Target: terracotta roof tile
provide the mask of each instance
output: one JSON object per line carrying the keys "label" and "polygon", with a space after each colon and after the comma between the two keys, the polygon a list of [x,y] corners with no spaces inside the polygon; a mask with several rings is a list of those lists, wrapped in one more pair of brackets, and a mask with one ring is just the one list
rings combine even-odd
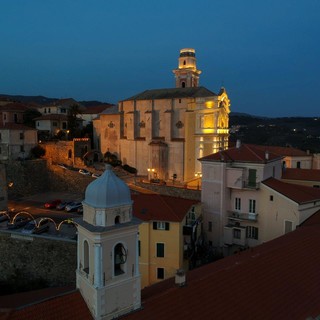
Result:
{"label": "terracotta roof tile", "polygon": [[185,320],[198,319],[257,319],[262,320],[279,319],[304,319],[320,315],[320,302],[319,297],[320,275],[319,269],[320,257],[319,245],[320,241],[320,226],[311,226],[300,228],[279,238],[259,246],[188,272],[186,276],[187,286],[180,288],[175,286],[173,278],[143,290],[142,301],[142,310],[125,316],[124,319],[134,320],[157,319],[181,319]]}
{"label": "terracotta roof tile", "polygon": [[290,147],[271,146],[258,146],[258,145],[256,146],[264,150],[266,149],[275,154],[283,156],[313,156],[305,152],[305,151]]}
{"label": "terracotta roof tile", "polygon": [[307,226],[316,225],[320,225],[320,210],[319,210],[302,223],[301,226]]}
{"label": "terracotta roof tile", "polygon": [[39,117],[32,119],[35,120],[52,120],[63,121],[67,121],[68,118],[67,115],[63,114],[45,114],[47,115],[43,115]]}
{"label": "terracotta roof tile", "polygon": [[1,313],[0,309],[0,320],[2,316],[5,320],[58,320],[88,320],[93,319],[89,310],[86,304],[79,291],[73,291],[66,294],[45,299],[43,301],[25,306],[15,309],[9,310],[6,312]]}
{"label": "terracotta roof tile", "polygon": [[82,114],[98,114],[104,111],[105,110],[110,108],[114,106],[113,105],[107,104],[101,104],[103,105],[92,106],[85,108],[87,109],[83,111]]}
{"label": "terracotta roof tile", "polygon": [[276,160],[283,157],[269,151],[267,148],[265,149],[260,146],[253,145],[247,144],[242,144],[238,147],[235,147],[206,156],[198,160],[203,161],[211,161],[234,162],[241,162],[260,163],[264,163]]}
{"label": "terracotta roof tile", "polygon": [[306,186],[302,185],[298,185],[281,181],[273,178],[270,178],[263,181],[262,183],[283,195],[299,204],[316,201],[320,200],[320,189]]}
{"label": "terracotta roof tile", "polygon": [[29,109],[30,109],[30,107],[24,104],[16,102],[12,102],[5,105],[0,106],[0,111],[18,111],[23,112]]}
{"label": "terracotta roof tile", "polygon": [[144,221],[149,221],[153,220],[173,222],[181,222],[187,213],[191,206],[199,202],[200,201],[191,200],[180,198],[157,194],[132,194],[133,206],[133,212],[134,216]]}
{"label": "terracotta roof tile", "polygon": [[35,128],[29,127],[22,124],[14,123],[8,123],[4,124],[0,124],[0,130],[36,130]]}
{"label": "terracotta roof tile", "polygon": [[320,181],[320,170],[314,169],[308,169],[290,168],[286,168],[282,173],[282,179],[297,180],[316,181]]}

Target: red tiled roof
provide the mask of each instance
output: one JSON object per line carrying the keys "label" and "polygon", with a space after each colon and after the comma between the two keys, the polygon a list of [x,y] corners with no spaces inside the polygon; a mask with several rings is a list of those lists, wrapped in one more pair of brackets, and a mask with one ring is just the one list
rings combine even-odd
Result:
{"label": "red tiled roof", "polygon": [[5,105],[1,105],[0,107],[0,111],[18,111],[23,112],[31,108],[26,105],[21,103],[16,102],[12,102]]}
{"label": "red tiled roof", "polygon": [[264,150],[269,150],[269,151],[278,155],[285,156],[312,156],[306,152],[305,151],[290,147],[271,146],[262,146],[258,145],[256,146]]}
{"label": "red tiled roof", "polygon": [[[267,148],[263,150],[262,146],[259,146],[247,144],[241,144],[240,147],[235,147],[206,156],[198,160],[203,161],[213,161],[232,162],[230,161],[239,162],[264,163],[276,160],[276,159],[280,159],[283,157],[271,152]],[[266,153],[268,154],[267,159],[266,157]]]}
{"label": "red tiled roof", "polygon": [[173,222],[181,222],[187,213],[191,206],[200,202],[198,201],[180,198],[157,194],[132,194],[133,206],[133,212],[134,216],[144,221],[149,221],[153,220]]}
{"label": "red tiled roof", "polygon": [[301,226],[307,226],[316,225],[320,225],[320,210],[316,212],[301,224]]}
{"label": "red tiled roof", "polygon": [[14,123],[8,123],[4,124],[0,124],[0,130],[36,130],[35,128],[29,127],[22,124]]}
{"label": "red tiled roof", "polygon": [[290,168],[286,168],[282,173],[282,179],[298,180],[315,181],[320,181],[320,170],[314,169],[308,169]]}
{"label": "red tiled roof", "polygon": [[45,298],[40,302],[36,302],[33,304],[28,305],[15,309],[10,310],[6,310],[0,309],[0,319],[13,320],[58,320],[88,320],[93,319],[89,310],[86,304],[79,291],[73,291],[63,295],[57,296],[50,298]]}
{"label": "red tiled roof", "polygon": [[35,120],[52,120],[63,121],[67,121],[68,118],[67,115],[61,114],[45,114],[47,115],[43,115],[39,117],[32,119]]}
{"label": "red tiled roof", "polygon": [[298,185],[281,181],[273,178],[269,178],[261,182],[265,185],[271,188],[279,193],[296,202],[299,204],[316,201],[320,200],[320,189],[302,185]]}
{"label": "red tiled roof", "polygon": [[103,104],[101,105],[93,106],[85,108],[87,109],[83,111],[82,114],[98,114],[109,108],[110,108],[114,105],[107,104]]}
{"label": "red tiled roof", "polygon": [[142,309],[123,317],[128,320],[163,319],[187,320],[200,319],[238,319],[281,320],[286,319],[299,320],[320,315],[320,301],[319,297],[320,277],[319,267],[320,261],[320,226],[311,226],[300,228],[286,235],[256,247],[188,272],[186,276],[187,286],[180,288],[175,286],[173,278],[144,289],[142,293]]}

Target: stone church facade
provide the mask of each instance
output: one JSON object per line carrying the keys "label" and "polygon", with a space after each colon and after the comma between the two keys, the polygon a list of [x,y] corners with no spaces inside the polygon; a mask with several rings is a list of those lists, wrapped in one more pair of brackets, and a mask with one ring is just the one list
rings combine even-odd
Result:
{"label": "stone church facade", "polygon": [[224,88],[217,94],[204,87],[199,86],[199,78],[201,71],[197,69],[196,64],[195,50],[189,48],[180,50],[178,68],[173,70],[176,84],[176,88],[147,90],[127,99],[120,101],[116,110],[109,110],[105,113],[100,114],[99,118],[94,121],[95,140],[102,153],[109,152],[116,154],[123,164],[127,164],[134,167],[138,170],[139,175],[148,175],[149,179],[159,179],[166,180],[174,178],[178,181],[185,182],[194,179],[201,171],[200,163],[197,159],[212,153],[228,148],[230,101]]}

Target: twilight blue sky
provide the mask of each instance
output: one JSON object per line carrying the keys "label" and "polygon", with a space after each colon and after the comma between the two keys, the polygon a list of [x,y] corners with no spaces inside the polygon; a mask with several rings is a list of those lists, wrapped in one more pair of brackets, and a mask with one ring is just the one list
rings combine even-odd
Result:
{"label": "twilight blue sky", "polygon": [[174,87],[174,76],[171,70],[177,67],[179,50],[186,47],[196,48],[197,66],[202,72],[200,84],[217,93],[223,85],[231,98],[231,111],[270,116],[320,116],[320,0],[183,0],[11,0],[0,0],[0,39],[1,43],[0,58],[0,94],[42,95],[57,98],[72,97],[77,100],[97,100],[114,103],[147,89]]}

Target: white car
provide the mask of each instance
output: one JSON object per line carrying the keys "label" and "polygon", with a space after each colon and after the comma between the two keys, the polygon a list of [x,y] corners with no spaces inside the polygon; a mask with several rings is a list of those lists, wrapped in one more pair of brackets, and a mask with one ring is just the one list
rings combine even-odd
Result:
{"label": "white car", "polygon": [[91,175],[91,173],[85,169],[80,169],[79,172],[80,174],[87,175]]}

